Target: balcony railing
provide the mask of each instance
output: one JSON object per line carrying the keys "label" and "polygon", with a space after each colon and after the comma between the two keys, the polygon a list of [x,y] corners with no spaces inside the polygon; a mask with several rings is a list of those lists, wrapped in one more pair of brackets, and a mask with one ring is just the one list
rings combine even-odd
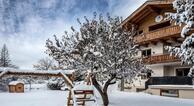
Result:
{"label": "balcony railing", "polygon": [[158,55],[146,57],[143,58],[143,63],[146,64],[154,64],[163,63],[174,62],[178,62],[181,60],[173,55],[173,56],[168,55],[170,54],[164,54],[162,55]]}
{"label": "balcony railing", "polygon": [[148,79],[145,83],[145,88],[147,89],[149,85],[193,85],[192,78],[190,77],[184,76],[186,77],[171,76],[165,76],[163,77],[152,77]]}
{"label": "balcony railing", "polygon": [[149,42],[155,40],[164,38],[169,37],[173,35],[175,35],[180,34],[181,30],[181,27],[179,26],[171,26],[167,27],[155,30],[156,31],[153,31],[139,35],[138,34],[135,38],[135,42],[138,43]]}

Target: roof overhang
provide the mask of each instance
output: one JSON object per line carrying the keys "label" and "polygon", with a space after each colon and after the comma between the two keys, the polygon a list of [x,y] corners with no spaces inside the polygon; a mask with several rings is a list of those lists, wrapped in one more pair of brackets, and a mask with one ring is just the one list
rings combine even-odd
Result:
{"label": "roof overhang", "polygon": [[153,13],[153,12],[157,14],[160,14],[160,10],[162,9],[173,10],[172,2],[175,0],[150,0],[148,1],[147,1],[136,10],[121,23],[121,26],[123,26],[128,23],[129,24],[138,24],[138,22],[139,22],[151,13]]}

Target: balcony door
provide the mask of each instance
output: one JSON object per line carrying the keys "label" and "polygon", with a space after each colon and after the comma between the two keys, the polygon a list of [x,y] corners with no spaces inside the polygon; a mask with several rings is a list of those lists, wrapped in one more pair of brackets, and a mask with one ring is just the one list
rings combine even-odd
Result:
{"label": "balcony door", "polygon": [[190,68],[180,68],[176,69],[176,76],[187,76],[189,72]]}

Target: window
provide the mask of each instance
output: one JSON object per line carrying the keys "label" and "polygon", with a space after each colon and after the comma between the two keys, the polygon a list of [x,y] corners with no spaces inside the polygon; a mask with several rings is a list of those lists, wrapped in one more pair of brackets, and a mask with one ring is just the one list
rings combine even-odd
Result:
{"label": "window", "polygon": [[178,68],[180,69],[176,69],[176,76],[187,76],[189,72],[190,68]]}
{"label": "window", "polygon": [[143,34],[143,30],[142,30],[138,31],[139,36],[141,34]]}
{"label": "window", "polygon": [[171,25],[170,22],[171,21],[165,21],[167,22],[158,23],[160,24],[153,25],[149,27],[149,31],[153,31],[161,28],[167,27]]}
{"label": "window", "polygon": [[18,87],[19,90],[23,88],[22,87]]}
{"label": "window", "polygon": [[179,95],[178,90],[174,89],[175,90],[169,89],[165,89],[164,91],[164,89],[160,91],[160,95],[162,96],[175,97],[179,97]]}
{"label": "window", "polygon": [[143,57],[150,56],[151,56],[151,49],[146,49],[148,50],[144,50],[142,51],[142,55]]}
{"label": "window", "polygon": [[138,30],[135,35],[139,35],[143,34],[143,30]]}

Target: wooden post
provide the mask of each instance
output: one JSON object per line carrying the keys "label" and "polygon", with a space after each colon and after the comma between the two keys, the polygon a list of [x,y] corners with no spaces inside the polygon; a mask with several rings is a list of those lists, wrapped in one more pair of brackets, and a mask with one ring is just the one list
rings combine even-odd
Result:
{"label": "wooden post", "polygon": [[121,89],[119,90],[124,91],[124,78],[122,78],[121,81]]}
{"label": "wooden post", "polygon": [[67,102],[67,106],[70,106],[70,102],[72,99],[71,89],[70,91],[69,89],[68,101]]}

